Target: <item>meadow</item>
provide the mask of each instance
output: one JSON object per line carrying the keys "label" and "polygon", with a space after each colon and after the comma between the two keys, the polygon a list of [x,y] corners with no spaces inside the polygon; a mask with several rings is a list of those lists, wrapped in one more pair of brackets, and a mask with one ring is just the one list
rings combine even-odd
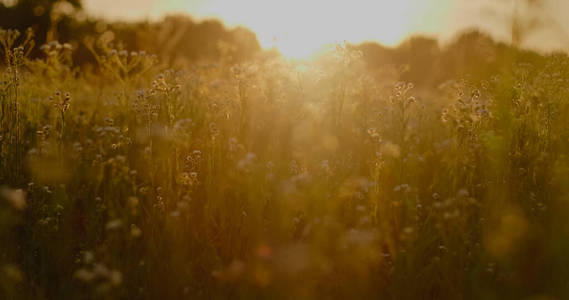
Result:
{"label": "meadow", "polygon": [[0,299],[557,299],[569,298],[569,59],[565,53],[537,54],[503,46],[499,67],[445,79],[442,83],[428,79],[441,70],[420,69],[412,74],[422,83],[406,81],[405,69],[397,66],[371,67],[365,50],[349,45],[337,45],[336,49],[312,61],[293,60],[265,51],[235,63],[231,47],[219,45],[219,58],[206,62],[163,63],[168,59],[141,49],[131,49],[104,34],[81,42],[89,51],[90,69],[73,63],[74,45],[55,41],[35,47],[33,33],[4,29],[0,31],[0,248]]}

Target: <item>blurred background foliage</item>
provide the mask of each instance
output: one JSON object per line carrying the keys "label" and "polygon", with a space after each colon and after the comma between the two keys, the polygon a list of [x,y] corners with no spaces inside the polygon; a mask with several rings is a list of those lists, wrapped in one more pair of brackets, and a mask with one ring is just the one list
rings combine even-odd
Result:
{"label": "blurred background foliage", "polygon": [[[221,56],[234,62],[242,62],[254,57],[262,51],[254,33],[245,28],[226,29],[218,20],[194,21],[189,16],[177,15],[169,16],[158,22],[143,21],[137,22],[108,21],[90,17],[83,11],[79,0],[70,1],[50,0],[37,1],[31,0],[0,1],[0,27],[16,29],[23,32],[28,28],[34,29],[37,46],[53,40],[71,43],[74,47],[74,62],[80,66],[92,63],[92,57],[84,44],[85,40],[103,35],[111,41],[120,42],[128,49],[143,49],[159,56],[165,65],[178,66],[199,61],[218,61]],[[385,47],[376,43],[368,43],[350,46],[364,52],[364,58],[370,69],[379,69],[388,65],[402,67],[403,79],[421,85],[426,85],[467,74],[478,79],[492,71],[496,71],[509,65],[512,50],[507,44],[495,42],[489,35],[473,30],[457,35],[453,41],[441,48],[437,40],[433,38],[419,36],[410,38],[396,48]],[[512,25],[513,36],[522,36],[528,26],[518,19]],[[538,54],[528,51],[520,55],[527,55],[529,59],[538,59]]]}

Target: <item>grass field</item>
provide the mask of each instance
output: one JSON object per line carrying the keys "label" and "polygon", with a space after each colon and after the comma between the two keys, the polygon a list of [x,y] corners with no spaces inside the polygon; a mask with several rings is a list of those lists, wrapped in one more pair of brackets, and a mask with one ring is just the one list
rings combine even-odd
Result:
{"label": "grass field", "polygon": [[344,45],[314,61],[300,62],[273,55],[262,55],[236,66],[226,60],[171,69],[143,49],[125,49],[101,39],[89,41],[93,70],[78,68],[72,61],[73,46],[54,42],[38,47],[44,54],[31,60],[32,34],[1,29],[0,116],[0,299],[560,299],[569,298],[569,58],[564,54],[550,54],[527,62],[517,49],[510,49],[508,66],[478,80],[465,77],[430,85],[402,82],[397,71],[367,69],[362,52]]}

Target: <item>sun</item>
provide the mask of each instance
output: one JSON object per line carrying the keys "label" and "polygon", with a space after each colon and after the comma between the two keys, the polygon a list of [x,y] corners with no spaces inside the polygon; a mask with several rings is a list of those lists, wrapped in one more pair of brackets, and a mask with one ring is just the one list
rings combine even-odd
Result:
{"label": "sun", "polygon": [[286,57],[305,59],[317,53],[328,45],[343,42],[359,43],[365,41],[376,41],[388,46],[396,45],[413,33],[427,33],[437,31],[443,24],[440,17],[449,7],[451,0],[353,0],[349,1],[331,0],[244,0],[240,1],[208,0],[196,13],[203,16],[215,16],[230,25],[239,25],[248,27],[256,33],[261,45],[267,49],[275,47]]}
{"label": "sun", "polygon": [[334,48],[334,44],[340,41],[333,41],[334,43],[330,41],[315,41],[309,37],[297,36],[283,35],[281,36],[275,36],[272,43],[268,45],[264,44],[262,45],[266,48],[274,48],[284,56],[290,58],[300,60],[307,60],[326,52]]}
{"label": "sun", "polygon": [[[373,37],[388,45],[394,45],[403,39],[408,29],[409,22],[404,16],[397,18],[386,15],[381,16],[383,11],[388,9],[403,16],[409,2],[398,0],[391,3],[388,8],[377,4],[382,1],[376,3],[366,2],[369,6],[369,11],[375,11],[376,18],[382,18],[380,23],[372,15],[362,16],[366,10],[362,10],[357,4],[349,5],[344,2],[324,0],[305,1],[291,0],[287,5],[283,5],[279,10],[282,15],[275,16],[273,21],[251,26],[257,34],[261,44],[265,47],[276,47],[284,56],[305,59],[314,54],[327,45],[345,41],[360,42]],[[350,11],[357,9],[357,13]]]}

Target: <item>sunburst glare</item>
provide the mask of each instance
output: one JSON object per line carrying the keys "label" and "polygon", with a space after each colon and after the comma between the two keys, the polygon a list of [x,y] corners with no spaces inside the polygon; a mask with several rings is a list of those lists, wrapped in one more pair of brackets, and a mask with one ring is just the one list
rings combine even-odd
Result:
{"label": "sunburst glare", "polygon": [[446,17],[452,7],[450,0],[423,1],[419,0],[355,0],[351,1],[323,0],[291,0],[287,1],[271,0],[254,0],[234,1],[210,0],[195,8],[200,15],[218,17],[229,24],[246,26],[255,32],[262,46],[269,48],[275,46],[286,56],[301,58],[307,57],[329,44],[344,41],[353,42],[376,41],[389,46],[394,46],[413,33],[434,33],[440,31],[448,21]]}

